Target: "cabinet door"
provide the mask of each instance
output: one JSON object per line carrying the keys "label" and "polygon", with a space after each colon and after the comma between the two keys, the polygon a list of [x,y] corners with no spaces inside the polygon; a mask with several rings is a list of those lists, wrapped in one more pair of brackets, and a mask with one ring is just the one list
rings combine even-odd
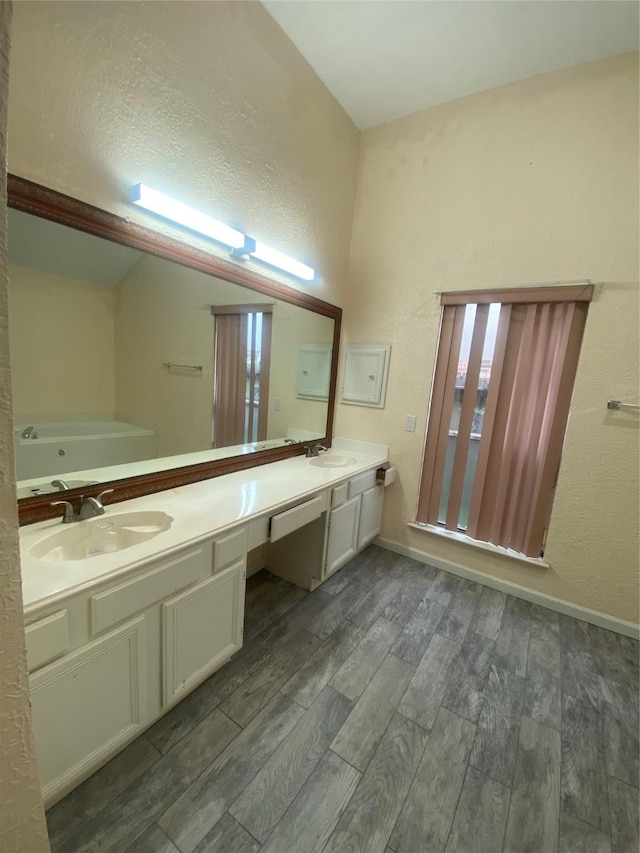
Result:
{"label": "cabinet door", "polygon": [[381,522],[384,492],[384,485],[377,485],[362,493],[361,498],[361,505],[357,549],[359,550],[367,544],[379,533]]}
{"label": "cabinet door", "polygon": [[163,650],[163,704],[167,705],[175,702],[216,669],[242,647],[245,586],[245,562],[244,558],[228,568],[200,583],[195,587],[164,602],[162,606]]}
{"label": "cabinet door", "polygon": [[56,794],[65,793],[135,735],[146,723],[146,676],[145,617],[141,616],[131,622],[34,673],[30,678],[30,692],[36,749],[42,794],[48,804]]}
{"label": "cabinet door", "polygon": [[357,540],[360,503],[360,494],[332,510],[330,514],[325,575],[326,578],[347,562],[357,552]]}

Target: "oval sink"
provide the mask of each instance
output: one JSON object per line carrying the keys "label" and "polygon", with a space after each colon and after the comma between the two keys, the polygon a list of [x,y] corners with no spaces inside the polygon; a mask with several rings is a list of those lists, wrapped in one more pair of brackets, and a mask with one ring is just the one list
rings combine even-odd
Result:
{"label": "oval sink", "polygon": [[317,457],[314,457],[309,460],[309,464],[315,467],[326,468],[340,468],[356,462],[355,458],[337,454],[323,453]]}
{"label": "oval sink", "polygon": [[30,555],[39,559],[75,561],[120,551],[150,539],[169,529],[173,521],[172,517],[161,511],[140,511],[100,516],[94,519],[68,524],[34,544],[29,551]]}

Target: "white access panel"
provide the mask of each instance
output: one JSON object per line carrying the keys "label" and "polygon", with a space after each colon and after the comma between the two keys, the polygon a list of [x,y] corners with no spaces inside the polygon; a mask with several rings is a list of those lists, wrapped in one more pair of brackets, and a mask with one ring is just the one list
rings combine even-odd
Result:
{"label": "white access panel", "polygon": [[332,344],[304,344],[300,346],[297,377],[297,396],[303,398],[327,400],[329,395],[332,348]]}
{"label": "white access panel", "polygon": [[343,386],[341,399],[343,403],[362,405],[383,408],[385,404],[386,387],[389,367],[390,345],[348,345],[346,348]]}
{"label": "white access panel", "polygon": [[131,622],[34,673],[30,678],[30,695],[40,782],[44,800],[48,801],[83,774],[87,774],[101,759],[116,751],[119,745],[129,741],[147,723],[146,678],[145,617],[141,616]]}

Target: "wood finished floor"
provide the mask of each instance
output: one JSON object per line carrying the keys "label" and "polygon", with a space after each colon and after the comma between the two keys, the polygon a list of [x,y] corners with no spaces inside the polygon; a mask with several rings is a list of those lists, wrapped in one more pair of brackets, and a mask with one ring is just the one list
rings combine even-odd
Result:
{"label": "wood finished floor", "polygon": [[119,755],[47,813],[52,853],[486,853],[638,853],[638,646],[637,642],[371,546],[311,595],[263,571],[249,580],[247,588],[245,646],[238,655]]}

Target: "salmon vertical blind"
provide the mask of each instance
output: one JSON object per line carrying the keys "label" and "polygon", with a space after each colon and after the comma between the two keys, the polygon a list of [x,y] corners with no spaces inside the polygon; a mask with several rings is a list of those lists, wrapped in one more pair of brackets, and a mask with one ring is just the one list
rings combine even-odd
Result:
{"label": "salmon vertical blind", "polygon": [[582,339],[593,285],[577,285],[443,293],[441,297],[442,315],[427,427],[417,522],[436,526],[531,557],[542,557]]}
{"label": "salmon vertical blind", "polygon": [[215,346],[213,428],[213,447],[222,447],[266,440],[267,428],[272,317],[272,305],[230,305],[211,307],[215,320]]}

